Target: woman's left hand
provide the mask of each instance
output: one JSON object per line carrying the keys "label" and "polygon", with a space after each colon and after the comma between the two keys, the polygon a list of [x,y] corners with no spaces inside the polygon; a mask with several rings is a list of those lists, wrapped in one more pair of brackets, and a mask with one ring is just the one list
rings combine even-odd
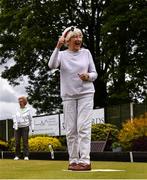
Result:
{"label": "woman's left hand", "polygon": [[81,80],[86,81],[90,80],[89,79],[89,75],[86,73],[82,73],[84,74],[78,74]]}

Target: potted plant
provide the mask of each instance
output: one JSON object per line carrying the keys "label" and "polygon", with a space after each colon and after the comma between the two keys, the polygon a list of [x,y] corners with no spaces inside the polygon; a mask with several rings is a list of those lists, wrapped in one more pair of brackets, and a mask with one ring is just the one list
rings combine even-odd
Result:
{"label": "potted plant", "polygon": [[111,148],[112,146],[112,151],[115,152],[121,152],[122,150],[121,144],[118,142],[113,142]]}

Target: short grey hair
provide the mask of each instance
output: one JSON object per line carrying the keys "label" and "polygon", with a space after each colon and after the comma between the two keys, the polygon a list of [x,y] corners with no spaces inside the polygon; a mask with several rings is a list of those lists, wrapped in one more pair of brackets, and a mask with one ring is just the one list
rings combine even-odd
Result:
{"label": "short grey hair", "polygon": [[75,35],[80,34],[83,38],[83,33],[82,32],[79,28],[72,26],[67,28],[63,31],[62,36],[64,36],[66,42],[68,42],[72,36],[73,37]]}
{"label": "short grey hair", "polygon": [[21,96],[17,99],[20,100],[18,101],[23,100],[24,104],[26,105],[28,101],[27,102],[27,97],[23,96]]}

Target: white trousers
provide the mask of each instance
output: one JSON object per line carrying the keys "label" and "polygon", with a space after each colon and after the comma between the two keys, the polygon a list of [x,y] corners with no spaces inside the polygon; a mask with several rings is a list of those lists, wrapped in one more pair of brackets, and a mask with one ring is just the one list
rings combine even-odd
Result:
{"label": "white trousers", "polygon": [[93,111],[93,95],[91,96],[86,97],[79,99],[75,99],[64,101],[63,100],[64,120],[66,131],[66,136],[68,149],[69,157],[69,163],[74,163],[72,162],[81,163],[85,163],[89,164],[90,162],[90,153],[91,133],[91,124],[92,120],[91,116]]}

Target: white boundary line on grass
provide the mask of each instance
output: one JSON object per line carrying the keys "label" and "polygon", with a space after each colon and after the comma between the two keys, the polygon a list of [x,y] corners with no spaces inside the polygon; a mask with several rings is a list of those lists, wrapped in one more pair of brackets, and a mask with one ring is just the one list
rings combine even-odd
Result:
{"label": "white boundary line on grass", "polygon": [[97,172],[112,172],[125,171],[125,170],[111,169],[94,169],[86,171],[77,171],[67,170],[63,169],[63,171],[70,172],[82,172],[86,173]]}
{"label": "white boundary line on grass", "polygon": [[[50,178],[52,179],[20,179],[23,180],[97,180],[95,179],[56,179]],[[96,179],[99,180],[123,180],[121,179]],[[0,179],[1,180],[13,180],[11,179]],[[137,180],[147,180],[145,179],[134,179]],[[135,180],[133,179],[124,179],[127,180]],[[17,179],[12,179],[15,180],[19,180]]]}

